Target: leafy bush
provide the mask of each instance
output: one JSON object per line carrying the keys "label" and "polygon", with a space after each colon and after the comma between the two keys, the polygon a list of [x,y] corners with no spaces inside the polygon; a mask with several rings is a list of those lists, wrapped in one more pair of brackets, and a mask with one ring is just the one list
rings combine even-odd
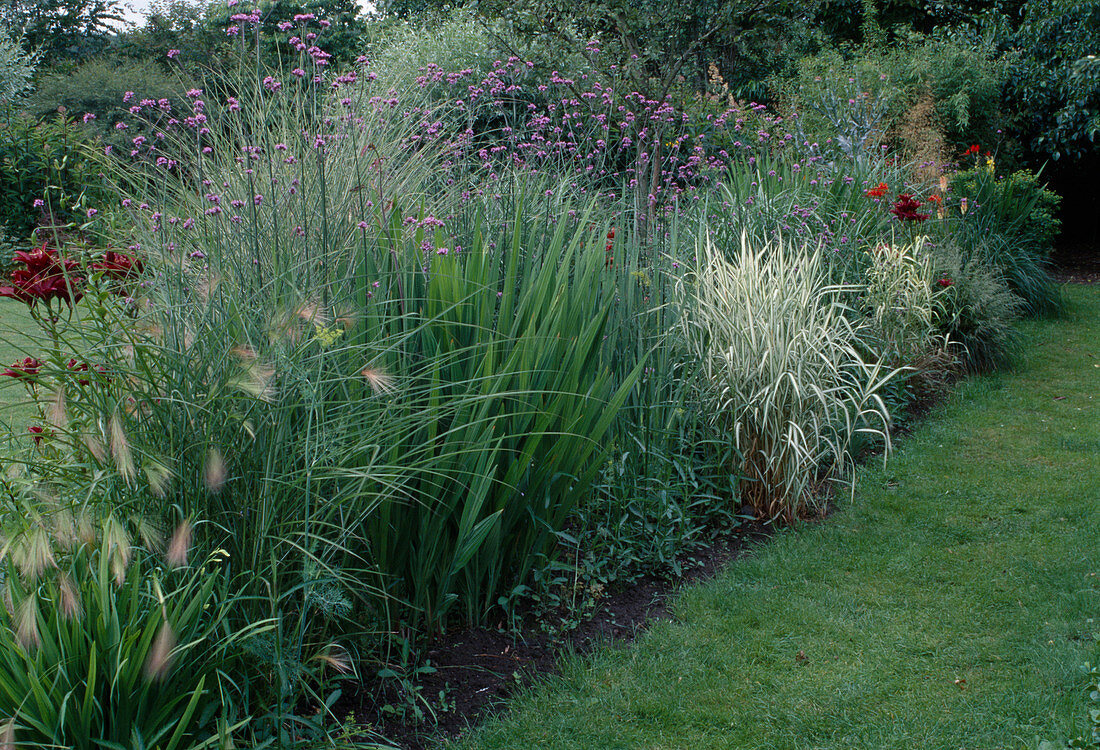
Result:
{"label": "leafy bush", "polygon": [[54,508],[48,516],[37,516],[36,522],[9,537],[4,549],[4,607],[0,609],[0,715],[5,721],[4,742],[40,746],[91,748],[109,746],[178,748],[221,747],[248,722],[248,716],[234,713],[235,680],[243,677],[238,649],[225,627],[231,603],[226,597],[225,568],[215,555],[198,567],[187,565],[189,525],[176,531],[165,561],[132,541],[124,524],[111,514],[96,523],[85,513]]}
{"label": "leafy bush", "polygon": [[820,471],[834,479],[850,466],[849,443],[855,433],[870,432],[885,438],[889,417],[877,392],[892,377],[879,362],[869,364],[859,355],[860,331],[840,296],[845,290],[828,284],[828,267],[819,248],[808,253],[783,244],[754,246],[744,239],[739,252],[715,248],[708,239],[700,244],[696,270],[681,281],[678,300],[684,309],[683,334],[701,369],[703,392],[719,423],[732,435],[740,456],[741,497],[761,516],[793,518],[815,500],[813,489]]}
{"label": "leafy bush", "polygon": [[1095,142],[1100,129],[1100,76],[1095,65],[1089,64],[1088,57],[1095,54],[1100,42],[1100,7],[1090,0],[1038,0],[1024,4],[1018,26],[1013,22],[1003,37],[1005,45],[1019,52],[1011,67],[1006,95],[1017,115],[1020,130],[1034,153],[1056,159],[1077,157],[1096,152]]}
{"label": "leafy bush", "polygon": [[[930,37],[914,34],[888,49],[861,47],[830,48],[800,62],[797,74],[782,84],[786,100],[804,118],[810,139],[821,141],[860,125],[860,141],[868,140],[873,147],[888,139],[905,149],[906,157],[947,162],[951,145],[961,143],[990,143],[995,130],[1004,126],[999,100],[1006,75],[1005,64],[992,41],[955,30]],[[853,119],[854,113],[843,103],[850,101],[866,110],[863,117]]]}
{"label": "leafy bush", "polygon": [[100,167],[89,150],[89,144],[83,132],[64,116],[38,123],[21,116],[0,122],[0,224],[16,237],[27,237],[38,224],[63,225],[82,220],[87,206],[100,204],[104,195],[98,175]]}
{"label": "leafy bush", "polygon": [[12,38],[5,29],[0,28],[0,113],[6,113],[7,109],[20,97],[30,89],[36,66],[36,56],[27,54],[22,48],[21,39]]}
{"label": "leafy bush", "polygon": [[[129,118],[129,108],[138,104],[141,99],[167,102],[177,110],[186,101],[184,94],[191,87],[188,82],[168,73],[157,63],[99,56],[71,69],[44,70],[38,80],[36,92],[28,99],[25,109],[36,117],[47,118],[61,112],[83,122],[84,129],[125,154],[133,148],[132,139],[140,135],[152,140],[154,134]],[[126,129],[115,128],[121,123]]]}

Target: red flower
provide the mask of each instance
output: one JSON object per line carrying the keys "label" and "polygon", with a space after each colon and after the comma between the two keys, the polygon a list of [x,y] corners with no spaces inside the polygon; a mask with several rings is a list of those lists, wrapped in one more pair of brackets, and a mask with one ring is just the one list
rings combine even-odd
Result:
{"label": "red flower", "polygon": [[878,185],[865,191],[865,196],[875,198],[883,197],[888,191],[888,185],[881,181]]}
{"label": "red flower", "polygon": [[42,300],[47,303],[56,297],[71,306],[81,299],[83,292],[80,286],[85,279],[74,274],[80,268],[78,262],[60,257],[58,252],[44,243],[41,247],[31,251],[19,251],[14,254],[14,260],[24,266],[11,271],[8,281],[10,285],[0,285],[0,297],[7,297],[19,300],[32,307]]}
{"label": "red flower", "polygon": [[102,260],[96,262],[91,265],[92,269],[103,273],[108,277],[114,279],[123,279],[140,274],[143,270],[143,264],[140,259],[117,252],[108,250]]}
{"label": "red flower", "polygon": [[944,288],[952,286],[953,281],[949,278],[945,276],[938,280],[939,285]]}
{"label": "red flower", "polygon": [[978,155],[980,152],[980,146],[977,144],[973,144],[967,149],[963,152],[962,156]]}
{"label": "red flower", "polygon": [[31,357],[26,357],[22,361],[14,363],[0,375],[18,378],[25,377],[32,377],[38,374],[43,362]]}
{"label": "red flower", "polygon": [[905,193],[899,195],[890,211],[900,220],[905,221],[923,221],[929,218],[929,214],[917,212],[917,209],[922,205],[921,201],[917,200],[910,194]]}
{"label": "red flower", "polygon": [[[86,362],[78,364],[75,359],[70,359],[67,364],[68,369],[75,373],[86,373],[93,372],[101,376],[106,376],[106,369],[101,365],[96,365],[92,367]],[[77,378],[78,385],[85,386],[90,384],[88,379]]]}
{"label": "red flower", "polygon": [[938,204],[942,204],[942,197],[938,194],[933,194],[927,199],[931,202]]}
{"label": "red flower", "polygon": [[45,434],[44,427],[33,425],[27,428],[27,432],[32,435],[36,446],[40,443],[42,438]]}

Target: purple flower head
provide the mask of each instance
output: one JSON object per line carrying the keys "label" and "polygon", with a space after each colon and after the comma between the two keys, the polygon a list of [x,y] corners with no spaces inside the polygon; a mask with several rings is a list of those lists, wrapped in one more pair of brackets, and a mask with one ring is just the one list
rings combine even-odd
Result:
{"label": "purple flower head", "polygon": [[86,213],[88,219],[89,218],[90,219],[94,217],[98,212],[97,210],[93,208],[89,208]]}
{"label": "purple flower head", "polygon": [[85,113],[83,116],[83,121],[85,124],[91,121],[96,119],[96,115],[93,113]]}
{"label": "purple flower head", "polygon": [[179,56],[181,50],[177,49],[169,49],[166,56],[170,59],[174,59]]}
{"label": "purple flower head", "polygon": [[44,207],[44,200],[42,199],[35,199],[33,202],[33,207],[36,208],[40,208]]}

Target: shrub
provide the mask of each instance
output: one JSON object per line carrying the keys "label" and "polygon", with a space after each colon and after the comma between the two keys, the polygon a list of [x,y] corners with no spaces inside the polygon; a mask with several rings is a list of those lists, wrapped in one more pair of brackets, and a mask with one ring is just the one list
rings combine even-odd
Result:
{"label": "shrub", "polygon": [[752,246],[744,237],[739,251],[715,248],[709,240],[701,242],[696,270],[681,280],[678,300],[684,311],[683,334],[700,367],[704,394],[719,423],[731,434],[740,455],[741,496],[760,516],[793,518],[816,501],[813,494],[818,476],[837,478],[852,464],[847,448],[854,433],[869,432],[885,437],[889,417],[877,392],[892,376],[880,362],[866,363],[859,353],[860,329],[840,297],[846,290],[828,284],[828,268],[820,249],[808,253],[784,244]]}
{"label": "shrub", "polygon": [[1096,137],[1100,130],[1100,75],[1087,56],[1094,55],[1100,41],[1100,7],[1090,0],[1038,0],[1024,4],[1016,31],[1005,33],[1004,43],[1019,53],[1011,65],[1006,97],[1018,115],[1019,127],[1033,152],[1041,157],[1076,158],[1096,153]]}
{"label": "shrub", "polygon": [[[858,130],[859,140],[875,146],[887,139],[906,149],[904,156],[924,161],[930,156],[940,162],[949,145],[964,142],[990,143],[993,132],[1003,125],[999,107],[1001,90],[1005,79],[1005,64],[991,41],[957,31],[934,36],[914,35],[888,50],[863,47],[830,48],[800,62],[797,73],[781,85],[787,101],[806,121],[807,133],[822,141],[835,134],[846,135],[848,130]],[[848,101],[860,107],[849,113]]]}
{"label": "shrub", "polygon": [[58,226],[81,221],[88,205],[99,205],[104,195],[98,175],[100,167],[91,152],[85,135],[64,115],[39,123],[20,115],[0,123],[0,223],[11,234],[24,239],[39,224]]}
{"label": "shrub", "polygon": [[[153,140],[153,133],[129,117],[129,108],[138,104],[140,100],[165,101],[178,110],[185,101],[185,92],[191,87],[188,82],[168,73],[156,62],[99,56],[71,69],[44,70],[38,79],[36,92],[27,100],[25,110],[39,118],[49,118],[60,112],[83,123],[84,131],[125,154],[132,149],[132,139],[138,135]],[[125,125],[126,129],[116,129],[119,123]]]}
{"label": "shrub", "polygon": [[5,29],[0,28],[0,114],[6,114],[9,107],[31,88],[31,82],[34,75],[37,60],[35,55],[29,55],[22,48],[22,39],[12,38]]}

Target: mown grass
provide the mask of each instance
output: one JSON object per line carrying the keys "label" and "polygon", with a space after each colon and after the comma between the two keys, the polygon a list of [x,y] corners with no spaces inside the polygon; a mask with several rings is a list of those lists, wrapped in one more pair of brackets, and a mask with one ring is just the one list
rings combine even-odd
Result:
{"label": "mown grass", "polygon": [[870,464],[861,469],[855,499],[827,521],[782,534],[714,580],[685,592],[674,609],[674,621],[658,624],[634,646],[564,663],[563,674],[518,700],[508,713],[454,744],[464,750],[500,748],[867,748],[884,749],[1035,748],[1038,739],[1076,736],[1086,713],[1079,664],[1096,654],[1092,636],[1100,616],[1100,401],[1100,286],[1068,288],[1069,317],[1026,324],[1027,349],[1016,371],[964,383],[945,406],[901,445],[887,468]]}
{"label": "mown grass", "polygon": [[[23,358],[32,347],[29,334],[35,330],[35,325],[23,304],[9,299],[0,299],[0,372],[12,363]],[[34,409],[28,401],[26,392],[22,385],[14,378],[0,377],[0,430],[24,430],[26,421],[34,416]]]}

